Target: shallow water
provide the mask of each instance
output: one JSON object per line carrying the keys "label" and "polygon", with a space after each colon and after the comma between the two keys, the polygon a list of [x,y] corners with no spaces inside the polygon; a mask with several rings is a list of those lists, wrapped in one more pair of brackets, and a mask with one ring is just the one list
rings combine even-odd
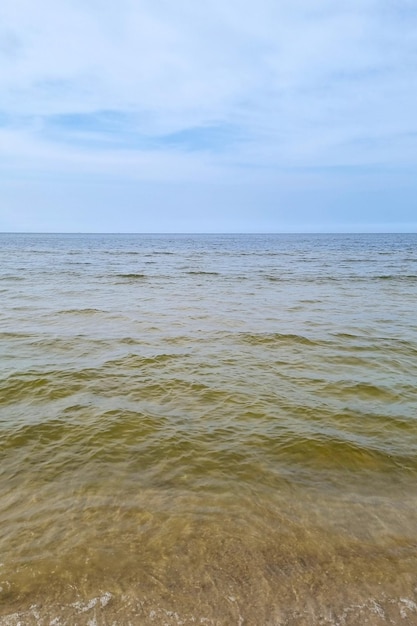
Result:
{"label": "shallow water", "polygon": [[0,242],[0,624],[113,624],[300,625],[417,624],[417,235],[174,235],[0,235]]}

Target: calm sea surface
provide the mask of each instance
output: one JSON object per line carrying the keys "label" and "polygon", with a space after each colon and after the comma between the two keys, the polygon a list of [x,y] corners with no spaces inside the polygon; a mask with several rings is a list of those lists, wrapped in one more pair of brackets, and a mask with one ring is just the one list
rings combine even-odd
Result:
{"label": "calm sea surface", "polygon": [[417,235],[79,235],[1,234],[0,239],[0,625],[157,625],[277,626],[417,624]]}

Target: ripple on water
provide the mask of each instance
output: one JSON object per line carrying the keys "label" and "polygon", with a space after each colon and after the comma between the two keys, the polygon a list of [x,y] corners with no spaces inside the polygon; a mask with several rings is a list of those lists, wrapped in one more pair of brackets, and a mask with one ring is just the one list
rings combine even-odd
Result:
{"label": "ripple on water", "polygon": [[[0,625],[53,624],[236,624],[305,626],[328,625],[346,626],[417,623],[417,489],[417,434],[415,381],[417,342],[414,314],[414,239],[406,245],[400,237],[263,237],[43,236],[1,237],[2,282],[0,393]],[[68,273],[67,255],[92,264],[77,266],[77,274]],[[142,271],[150,259],[153,276]]]}

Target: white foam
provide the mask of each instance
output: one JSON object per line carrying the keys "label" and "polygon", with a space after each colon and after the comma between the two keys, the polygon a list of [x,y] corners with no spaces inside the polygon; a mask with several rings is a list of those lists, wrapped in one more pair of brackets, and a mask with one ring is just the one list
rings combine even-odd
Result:
{"label": "white foam", "polygon": [[112,597],[112,594],[109,592],[105,592],[99,599],[101,607],[105,607],[110,601]]}
{"label": "white foam", "polygon": [[370,610],[377,615],[382,618],[385,619],[385,613],[383,609],[380,604],[373,600],[370,604]]}
{"label": "white foam", "polygon": [[105,592],[102,596],[98,596],[93,598],[85,603],[78,601],[70,605],[79,611],[79,613],[84,613],[90,610],[100,604],[101,607],[105,607],[110,601],[113,595],[109,592]]}
{"label": "white foam", "polygon": [[407,598],[400,598],[399,602],[400,610],[400,614],[403,619],[407,619],[409,616],[409,612],[417,613],[417,604],[413,601]]}

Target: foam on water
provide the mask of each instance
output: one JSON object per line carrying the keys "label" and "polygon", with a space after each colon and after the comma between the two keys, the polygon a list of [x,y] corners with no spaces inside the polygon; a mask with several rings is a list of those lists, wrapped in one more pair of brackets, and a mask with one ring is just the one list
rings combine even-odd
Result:
{"label": "foam on water", "polygon": [[54,606],[32,605],[25,611],[18,611],[0,616],[0,625],[5,626],[37,625],[42,626],[69,626],[75,623],[81,626],[97,626],[101,624],[133,624],[175,626],[197,625],[216,626],[223,624],[242,626],[247,623],[254,624],[262,623],[269,626],[307,626],[311,624],[319,624],[323,626],[356,626],[360,624],[368,624],[372,626],[400,623],[413,624],[417,622],[417,603],[407,598],[391,598],[384,595],[378,600],[370,599],[361,603],[346,604],[335,611],[330,608],[312,608],[290,611],[278,611],[264,622],[259,621],[259,614],[254,613],[247,618],[241,614],[237,599],[232,595],[224,599],[228,602],[228,609],[222,618],[172,610],[156,605],[152,606],[146,597],[135,596],[134,600],[128,593],[116,599],[109,591],[85,601],[78,601],[71,604]]}

